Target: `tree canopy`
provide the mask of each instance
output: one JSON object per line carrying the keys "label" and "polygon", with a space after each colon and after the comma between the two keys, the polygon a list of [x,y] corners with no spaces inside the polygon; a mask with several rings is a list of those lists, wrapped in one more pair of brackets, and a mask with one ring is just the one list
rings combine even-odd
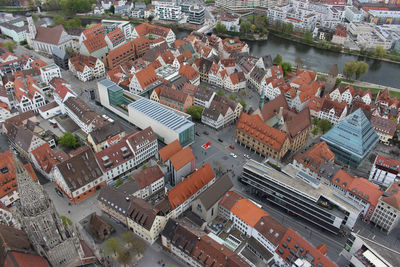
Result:
{"label": "tree canopy", "polygon": [[220,22],[222,21],[218,21],[216,25],[215,29],[217,33],[225,33],[226,31],[226,27],[225,25]]}
{"label": "tree canopy", "polygon": [[218,89],[216,93],[216,94],[220,96],[224,96],[225,94],[223,90],[222,89]]}
{"label": "tree canopy", "polygon": [[76,138],[72,133],[68,132],[67,131],[64,135],[59,138],[58,143],[64,146],[74,148],[72,147],[76,147],[78,144],[78,142]]}
{"label": "tree canopy", "polygon": [[197,120],[201,120],[202,113],[204,108],[200,106],[192,106],[188,108],[187,107],[186,112],[187,114],[191,115],[192,119]]}
{"label": "tree canopy", "polygon": [[125,266],[131,263],[132,259],[132,255],[130,254],[128,250],[124,249],[118,253],[117,259],[118,263],[119,263]]}
{"label": "tree canopy", "polygon": [[60,0],[60,6],[63,12],[65,12],[67,14],[82,13],[90,11],[92,9],[92,5],[95,4],[96,4],[97,1],[93,0]]}
{"label": "tree canopy", "polygon": [[240,29],[243,33],[247,34],[251,29],[251,23],[248,21],[242,21],[240,24]]}
{"label": "tree canopy", "polygon": [[104,253],[107,255],[118,255],[123,249],[122,243],[120,239],[114,238],[110,238],[104,242]]}
{"label": "tree canopy", "polygon": [[384,46],[379,45],[375,47],[374,53],[377,57],[382,58],[385,56],[386,52],[386,50],[382,47]]}
{"label": "tree canopy", "polygon": [[3,42],[2,45],[2,46],[10,52],[13,53],[16,47],[16,43],[13,41],[5,41],[7,42]]}
{"label": "tree canopy", "polygon": [[230,99],[235,100],[236,100],[237,97],[235,96],[237,95],[231,94],[229,96]]}
{"label": "tree canopy", "polygon": [[243,107],[243,109],[245,109],[247,105],[244,99],[242,98],[238,101]]}
{"label": "tree canopy", "polygon": [[322,133],[326,133],[328,131],[332,128],[332,125],[329,120],[323,119],[318,122],[318,127],[319,125],[320,130]]}
{"label": "tree canopy", "polygon": [[312,32],[310,30],[306,30],[304,34],[304,37],[305,41],[311,43],[313,41]]}
{"label": "tree canopy", "polygon": [[363,61],[359,61],[355,62],[356,61],[352,60],[349,62],[345,63],[342,72],[345,77],[349,79],[355,76],[357,80],[358,79],[368,72],[368,68],[369,68],[367,63]]}
{"label": "tree canopy", "polygon": [[282,56],[279,54],[278,54],[274,57],[273,62],[273,64],[278,65],[280,65],[282,62]]}
{"label": "tree canopy", "polygon": [[285,75],[288,73],[292,72],[292,65],[288,62],[284,62],[281,64],[282,68],[282,69]]}

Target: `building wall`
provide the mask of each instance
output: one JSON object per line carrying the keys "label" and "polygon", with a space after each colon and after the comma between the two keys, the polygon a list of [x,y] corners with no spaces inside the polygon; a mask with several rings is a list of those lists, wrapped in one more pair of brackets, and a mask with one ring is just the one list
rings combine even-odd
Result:
{"label": "building wall", "polygon": [[174,182],[174,185],[176,185],[182,181],[184,177],[185,177],[194,171],[195,166],[194,162],[196,161],[194,160],[189,162],[180,169],[179,170],[175,170],[172,165],[172,178]]}
{"label": "building wall", "polygon": [[152,244],[157,240],[160,233],[163,229],[167,221],[167,217],[161,216],[156,216],[155,220],[154,221],[150,230],[148,230],[139,224],[137,223],[129,217],[127,219],[127,225],[131,231],[138,235],[149,243]]}
{"label": "building wall", "polygon": [[374,164],[371,169],[369,180],[375,183],[376,184],[381,185],[384,187],[389,187],[395,180],[397,178],[400,178],[400,177],[398,177],[398,174],[389,172],[378,167]]}
{"label": "building wall", "polygon": [[193,213],[194,213],[208,223],[215,219],[218,214],[219,211],[218,206],[218,201],[214,203],[214,205],[207,210],[206,210],[204,206],[199,199],[195,199],[192,203],[191,209]]}
{"label": "building wall", "polygon": [[383,201],[379,200],[378,204],[371,218],[371,222],[376,226],[387,232],[388,235],[399,223],[400,221],[400,210],[396,209],[395,207],[391,206]]}
{"label": "building wall", "polygon": [[125,216],[104,204],[103,202],[99,201],[98,202],[99,208],[105,213],[107,214],[113,218],[117,220],[125,225],[128,225],[126,216]]}

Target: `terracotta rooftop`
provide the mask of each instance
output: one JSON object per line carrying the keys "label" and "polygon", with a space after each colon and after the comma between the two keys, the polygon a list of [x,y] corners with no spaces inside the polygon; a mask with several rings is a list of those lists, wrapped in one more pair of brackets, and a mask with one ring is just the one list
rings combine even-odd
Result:
{"label": "terracotta rooftop", "polygon": [[106,32],[104,28],[101,23],[99,23],[87,29],[82,32],[85,36],[92,35],[102,35],[104,36]]}
{"label": "terracotta rooftop", "polygon": [[372,126],[373,126],[376,132],[393,137],[394,136],[396,132],[397,124],[395,121],[388,119],[376,116],[375,116],[371,118],[370,122]]}
{"label": "terracotta rooftop", "polygon": [[308,70],[301,70],[299,69],[296,73],[296,74],[295,78],[291,81],[291,83],[296,84],[300,86],[302,85],[309,84],[316,79],[316,72],[315,72]]}
{"label": "terracotta rooftop", "polygon": [[157,25],[153,25],[146,22],[136,26],[134,29],[138,34],[140,36],[146,35],[150,33],[153,34],[166,38],[170,30],[169,28],[164,27]]}
{"label": "terracotta rooftop", "polygon": [[268,215],[261,217],[257,223],[255,224],[254,228],[270,242],[275,246],[278,246],[280,242],[283,238],[287,230],[287,228],[281,224],[269,215]]}
{"label": "terracotta rooftop", "polygon": [[138,173],[134,174],[133,177],[141,189],[143,189],[165,176],[158,165],[154,166],[148,167]]}
{"label": "terracotta rooftop", "polygon": [[48,143],[47,142],[35,149],[31,152],[33,157],[35,158],[38,164],[42,169],[44,171],[49,174],[52,170],[55,165],[59,163],[59,161],[56,156],[54,152],[50,147]]}
{"label": "terracotta rooftop", "polygon": [[400,183],[398,182],[394,182],[385,193],[387,194],[384,194],[389,196],[382,196],[381,200],[386,203],[395,208],[398,210],[400,210]]}
{"label": "terracotta rooftop", "polygon": [[190,175],[177,185],[168,192],[168,198],[171,205],[172,209],[174,209],[183,203],[188,199],[194,194],[214,179],[215,175],[209,163],[206,164]]}
{"label": "terracotta rooftop", "polygon": [[45,105],[39,108],[40,111],[45,112],[54,108],[58,107],[58,104],[56,102],[52,102],[50,103]]}
{"label": "terracotta rooftop", "polygon": [[328,113],[333,109],[336,117],[340,117],[343,113],[345,109],[346,107],[347,109],[347,103],[344,101],[340,102],[336,100],[331,100],[327,98],[325,98],[322,105],[321,110],[322,111],[326,113]]}
{"label": "terracotta rooftop", "polygon": [[7,255],[3,264],[3,267],[15,267],[19,266],[40,267],[50,267],[50,265],[45,259],[45,258],[36,254],[32,254],[24,252],[14,251],[8,251]]}
{"label": "terracotta rooftop", "polygon": [[170,159],[171,155],[172,156],[181,150],[182,150],[182,148],[180,142],[177,139],[159,150],[158,152],[163,163]]}
{"label": "terracotta rooftop", "polygon": [[335,157],[334,153],[330,150],[327,144],[323,141],[319,142],[314,145],[309,149],[296,155],[295,158],[296,161],[308,168],[313,172],[317,172],[321,166],[324,162],[333,162],[335,158]]}
{"label": "terracotta rooftop", "polygon": [[243,72],[236,72],[234,73],[229,76],[231,81],[233,85],[235,85],[242,82],[245,82],[246,80]]}
{"label": "terracotta rooftop", "polygon": [[179,170],[187,164],[191,162],[194,162],[195,158],[195,157],[189,145],[187,147],[181,150],[170,157],[170,160],[173,167],[177,172]]}
{"label": "terracotta rooftop", "polygon": [[348,191],[351,184],[354,181],[355,177],[341,169],[336,173],[336,174],[334,177],[331,182],[335,184],[341,188]]}
{"label": "terracotta rooftop", "polygon": [[111,31],[112,32],[106,34],[106,35],[113,44],[116,43],[120,42],[121,40],[125,39],[125,36],[121,28],[116,28],[115,30]]}
{"label": "terracotta rooftop", "polygon": [[89,53],[92,53],[98,50],[107,46],[107,44],[103,36],[91,35],[89,35],[87,39],[83,41],[83,45],[86,47]]}
{"label": "terracotta rooftop", "polygon": [[75,70],[79,72],[84,72],[85,66],[92,68],[96,67],[97,60],[99,60],[96,57],[83,55],[84,54],[78,54],[73,57],[69,59],[70,63],[74,66]]}
{"label": "terracotta rooftop", "polygon": [[400,173],[400,161],[396,159],[385,157],[384,155],[378,154],[378,155],[375,161],[375,166],[383,168],[390,169],[390,172],[396,174]]}
{"label": "terracotta rooftop", "polygon": [[226,193],[225,194],[222,198],[219,203],[219,206],[221,206],[230,211],[238,200],[243,199],[244,199],[244,197],[234,191],[230,191]]}
{"label": "terracotta rooftop", "polygon": [[186,77],[190,80],[192,80],[196,78],[200,75],[192,66],[188,64],[184,64],[179,70],[179,74]]}
{"label": "terracotta rooftop", "polygon": [[82,99],[75,97],[69,97],[65,102],[65,106],[73,112],[81,121],[87,125],[94,125],[94,128],[102,127],[103,126],[110,123],[109,121],[98,114],[89,107]]}
{"label": "terracotta rooftop", "polygon": [[142,88],[143,89],[152,84],[157,80],[157,75],[155,72],[154,68],[150,67],[144,68],[146,69],[141,70],[135,74],[136,77],[140,84]]}
{"label": "terracotta rooftop", "polygon": [[62,33],[66,31],[62,25],[58,25],[52,28],[48,27],[36,27],[37,33],[35,39],[37,41],[45,43],[53,44],[57,45],[60,44]]}
{"label": "terracotta rooftop", "polygon": [[233,206],[230,211],[245,223],[253,228],[261,218],[265,216],[269,216],[270,215],[253,203],[253,202],[246,198],[242,198],[244,199],[239,199]]}
{"label": "terracotta rooftop", "polygon": [[290,253],[293,252],[299,256],[295,258],[308,259],[310,263],[314,266],[335,267],[336,265],[328,258],[322,253],[323,249],[320,250],[316,248],[311,244],[304,239],[289,227],[280,243],[275,252],[285,261],[290,264],[289,259],[293,258],[293,254]]}
{"label": "terracotta rooftop", "polygon": [[280,151],[288,135],[264,123],[259,115],[251,116],[245,113],[242,113],[237,124],[236,129],[241,131],[249,135],[277,151]]}
{"label": "terracotta rooftop", "polygon": [[379,186],[364,178],[358,177],[359,178],[355,178],[351,184],[348,189],[349,192],[364,200],[372,205],[376,206],[380,197],[382,196],[383,192],[381,191]]}

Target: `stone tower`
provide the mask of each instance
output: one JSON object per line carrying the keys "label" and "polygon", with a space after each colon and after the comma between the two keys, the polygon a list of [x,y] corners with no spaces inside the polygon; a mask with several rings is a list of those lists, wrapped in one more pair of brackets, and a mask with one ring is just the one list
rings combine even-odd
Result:
{"label": "stone tower", "polygon": [[262,111],[264,106],[265,96],[264,90],[265,89],[261,88],[261,94],[259,103],[259,107],[260,111]]}
{"label": "stone tower", "polygon": [[67,228],[62,222],[51,201],[42,189],[41,185],[33,180],[19,160],[14,157],[16,173],[16,177],[18,184],[18,191],[20,199],[18,205],[18,210],[22,228],[27,234],[30,240],[38,254],[47,258],[52,266],[76,266],[81,264],[80,258],[83,253],[78,237],[71,228]]}
{"label": "stone tower", "polygon": [[334,64],[330,70],[328,74],[328,76],[325,87],[324,91],[324,95],[331,93],[334,88],[336,84],[336,80],[338,76],[338,68],[337,64]]}
{"label": "stone tower", "polygon": [[32,40],[34,40],[36,36],[37,32],[37,30],[32,17],[27,17],[28,27],[29,33],[27,33],[26,38],[27,36],[27,41],[28,45],[32,46]]}

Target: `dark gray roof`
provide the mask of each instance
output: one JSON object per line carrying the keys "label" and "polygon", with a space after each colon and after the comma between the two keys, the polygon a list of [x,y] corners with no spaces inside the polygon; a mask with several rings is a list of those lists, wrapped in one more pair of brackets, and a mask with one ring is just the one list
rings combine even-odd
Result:
{"label": "dark gray roof", "polygon": [[125,182],[121,185],[119,186],[117,190],[120,192],[124,193],[124,195],[132,195],[138,191],[140,190],[140,188],[138,184],[135,179],[131,179],[131,180]]}
{"label": "dark gray roof", "polygon": [[110,138],[115,136],[123,132],[123,130],[119,122],[114,121],[113,123],[110,123],[103,126],[94,130],[90,134],[96,144],[99,144],[105,141]]}
{"label": "dark gray roof", "polygon": [[200,61],[199,68],[198,66],[199,72],[204,73],[208,73],[210,70],[212,66],[213,62],[213,61],[203,58],[201,58]]}
{"label": "dark gray roof", "polygon": [[34,133],[24,127],[19,127],[16,134],[14,142],[23,150],[27,152],[28,152],[29,148],[31,144]]}
{"label": "dark gray roof", "polygon": [[175,220],[173,219],[169,219],[161,234],[163,236],[167,238],[175,247],[179,247],[181,250],[185,251],[186,254],[190,255],[193,250],[196,246],[199,241],[198,236],[193,233],[184,227]]}
{"label": "dark gray roof", "polygon": [[332,162],[325,162],[323,163],[322,163],[319,169],[318,174],[319,176],[328,180],[331,181],[336,174],[340,169],[341,168],[334,163]]}
{"label": "dark gray roof", "polygon": [[181,90],[183,88],[184,84],[189,82],[189,79],[185,76],[180,76],[180,77],[172,82],[172,86],[173,84],[177,90]]}
{"label": "dark gray roof", "polygon": [[256,66],[255,66],[251,72],[250,75],[250,77],[256,81],[257,83],[261,83],[262,79],[265,77],[266,71],[263,69]]}
{"label": "dark gray roof", "polygon": [[265,70],[266,69],[268,69],[272,67],[273,65],[273,63],[271,55],[266,55],[262,57],[263,62]]}
{"label": "dark gray roof", "polygon": [[124,216],[127,216],[127,213],[131,204],[129,197],[127,199],[127,197],[124,193],[119,191],[113,187],[109,185],[104,185],[106,186],[103,186],[97,198],[100,202]]}
{"label": "dark gray roof", "polygon": [[213,91],[205,89],[201,87],[199,87],[195,94],[195,98],[196,98],[203,101],[209,101],[211,98],[213,94]]}
{"label": "dark gray roof", "polygon": [[248,245],[258,252],[261,255],[266,259],[268,260],[272,258],[273,256],[266,248],[253,237],[251,237],[248,241]]}
{"label": "dark gray roof", "polygon": [[212,207],[215,203],[221,199],[223,195],[233,187],[233,183],[228,175],[223,175],[225,176],[220,177],[215,183],[197,197],[207,210]]}
{"label": "dark gray roof", "polygon": [[57,56],[59,58],[64,59],[67,55],[66,51],[64,50],[59,49],[58,47],[54,47],[53,50],[53,55]]}

